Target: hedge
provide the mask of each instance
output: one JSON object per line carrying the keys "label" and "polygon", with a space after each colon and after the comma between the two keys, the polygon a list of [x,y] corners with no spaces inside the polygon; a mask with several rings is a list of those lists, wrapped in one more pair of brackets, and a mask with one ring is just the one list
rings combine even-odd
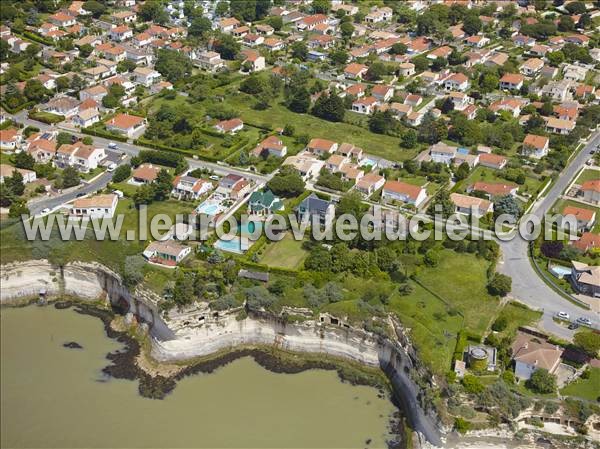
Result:
{"label": "hedge", "polygon": [[144,162],[149,162],[160,165],[176,168],[182,164],[188,165],[182,155],[160,151],[152,150],[143,150],[139,152],[139,158]]}
{"label": "hedge", "polygon": [[82,133],[94,136],[99,137],[105,138],[122,142],[127,142],[127,137],[112,133],[108,131],[100,130],[89,127],[87,128],[82,128],[81,131]]}
{"label": "hedge", "polygon": [[33,120],[52,125],[53,124],[58,123],[65,120],[65,116],[46,112],[30,112],[28,113],[28,117]]}
{"label": "hedge", "polygon": [[52,46],[54,45],[54,41],[47,39],[43,38],[43,37],[29,31],[23,31],[22,35],[27,38],[34,41],[47,46]]}
{"label": "hedge", "polygon": [[135,140],[134,144],[150,148],[177,153],[183,155],[187,157],[192,157],[209,162],[216,162],[220,160],[219,158],[207,156],[195,153],[193,150],[188,150],[180,148],[172,147],[165,145],[140,137],[140,138]]}
{"label": "hedge", "polygon": [[31,101],[27,102],[20,105],[15,108],[10,108],[7,104],[3,99],[1,102],[0,100],[0,106],[5,110],[11,114],[14,114],[28,107],[33,106],[37,103],[33,101]]}

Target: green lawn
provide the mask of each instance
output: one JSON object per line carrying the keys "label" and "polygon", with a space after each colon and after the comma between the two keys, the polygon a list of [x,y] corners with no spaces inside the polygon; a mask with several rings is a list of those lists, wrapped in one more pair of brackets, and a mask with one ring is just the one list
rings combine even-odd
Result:
{"label": "green lawn", "polygon": [[580,185],[587,181],[596,180],[600,179],[600,170],[588,169],[584,169],[577,178],[576,182],[575,183]]}
{"label": "green lawn", "polygon": [[454,308],[462,312],[465,317],[465,327],[475,333],[482,334],[487,328],[494,311],[499,305],[498,301],[488,293],[486,287],[488,262],[469,254],[460,254],[450,250],[441,250],[440,255],[440,261],[437,267],[429,268],[422,270],[417,277],[425,286],[443,298]]}
{"label": "green lawn", "polygon": [[267,244],[259,263],[277,267],[293,269],[297,269],[301,267],[308,253],[302,248],[302,241],[298,241],[294,240],[292,233],[287,233],[281,241]]}
{"label": "green lawn", "polygon": [[392,296],[388,308],[396,313],[401,322],[405,327],[410,329],[410,336],[420,356],[435,372],[440,374],[446,372],[450,367],[458,333],[462,326],[462,317],[455,314],[451,316],[448,312],[448,307],[441,301],[418,284],[413,284],[414,292],[407,296],[396,294]]}
{"label": "green lawn", "polygon": [[595,402],[600,395],[600,368],[590,368],[590,371],[588,379],[578,379],[561,390],[561,395],[573,396]]}
{"label": "green lawn", "polygon": [[[477,166],[466,179],[457,183],[453,190],[464,192],[467,187],[478,181],[490,182],[515,183],[507,180],[502,177],[503,172],[486,167]],[[519,193],[527,192],[531,194],[534,194],[542,183],[542,181],[528,172],[525,183],[521,186],[519,186]]]}
{"label": "green lawn", "polygon": [[348,142],[360,147],[368,153],[389,159],[400,161],[415,158],[416,150],[404,150],[399,147],[399,139],[391,136],[376,134],[362,127],[345,123],[335,123],[320,119],[309,114],[299,114],[291,111],[281,104],[282,97],[274,98],[269,109],[263,110],[257,110],[252,107],[256,101],[253,96],[240,92],[234,94],[227,97],[226,104],[237,111],[242,119],[250,123],[267,126],[273,129],[279,127],[283,128],[287,123],[294,126],[297,134],[307,133],[312,138],[323,138],[333,140],[339,143]]}
{"label": "green lawn", "polygon": [[505,317],[507,321],[507,327],[500,333],[503,335],[514,335],[520,326],[524,326],[531,325],[538,321],[542,315],[542,312],[532,310],[521,304],[513,302],[508,302],[500,312],[499,317]]}

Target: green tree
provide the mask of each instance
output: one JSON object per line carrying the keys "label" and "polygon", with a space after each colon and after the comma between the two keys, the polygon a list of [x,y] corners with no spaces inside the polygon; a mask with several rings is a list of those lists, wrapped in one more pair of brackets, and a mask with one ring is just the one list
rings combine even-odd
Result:
{"label": "green tree", "polygon": [[138,188],[133,195],[134,206],[138,207],[143,204],[147,205],[153,201],[154,195],[154,190],[152,186],[147,184],[144,184]]}
{"label": "green tree", "polygon": [[88,0],[90,1],[85,1],[82,6],[82,8],[91,13],[93,18],[97,19],[98,18],[106,11],[106,6],[102,3],[98,1],[94,0]]}
{"label": "green tree", "polygon": [[156,23],[162,25],[166,24],[169,20],[169,16],[164,7],[163,2],[153,1],[148,2],[144,2],[140,7],[138,11],[138,17],[144,21]]}
{"label": "green tree", "polygon": [[232,35],[222,34],[216,38],[214,46],[215,51],[220,54],[223,59],[230,60],[234,60],[237,56],[241,48],[240,43],[235,40]]}
{"label": "green tree", "polygon": [[293,168],[287,167],[283,167],[267,184],[267,186],[275,195],[283,197],[295,197],[301,194],[304,190],[304,182],[298,173]]}
{"label": "green tree", "polygon": [[130,165],[126,164],[123,164],[118,166],[113,173],[112,182],[119,183],[124,181],[130,177],[131,175],[131,169]]}
{"label": "green tree", "polygon": [[349,56],[347,52],[343,49],[337,49],[330,52],[329,56],[331,60],[334,64],[340,65],[345,64],[348,60]]}
{"label": "green tree", "polygon": [[267,19],[267,23],[276,31],[280,31],[283,26],[283,21],[282,17],[278,16],[272,16]]}
{"label": "green tree", "polygon": [[339,122],[343,121],[346,112],[342,98],[334,94],[329,95],[326,92],[317,99],[311,113],[316,116],[332,122]]}
{"label": "green tree", "polygon": [[432,200],[428,208],[427,213],[432,216],[439,214],[444,218],[447,218],[455,212],[455,207],[454,203],[450,200],[450,194],[447,189],[443,189],[438,191]]}
{"label": "green tree", "polygon": [[173,83],[181,79],[188,78],[192,72],[192,65],[191,60],[182,53],[173,50],[159,49],[155,65],[155,69],[169,81]]}
{"label": "green tree", "polygon": [[407,129],[402,135],[400,144],[402,148],[410,149],[414,148],[417,144],[417,133],[415,130],[411,129]]}
{"label": "green tree", "polygon": [[533,372],[530,378],[526,383],[527,387],[537,393],[544,394],[552,393],[556,391],[557,386],[556,381],[556,377],[548,372],[548,370],[544,369],[538,369]]}
{"label": "green tree", "polygon": [[314,0],[311,5],[311,7],[313,14],[328,14],[331,8],[331,0]]}
{"label": "green tree", "polygon": [[158,201],[162,201],[168,198],[170,194],[173,187],[173,177],[166,169],[161,169],[158,174],[153,184],[154,190],[154,199]]}
{"label": "green tree", "polygon": [[483,25],[481,19],[477,15],[473,14],[469,14],[465,19],[462,27],[465,32],[470,35],[475,35],[481,31]]}
{"label": "green tree", "polygon": [[508,276],[500,273],[496,273],[487,284],[487,288],[490,294],[499,296],[503,297],[507,295],[512,289],[512,279]]}
{"label": "green tree", "polygon": [[47,90],[39,80],[35,79],[31,79],[26,82],[24,90],[24,94],[27,99],[38,103],[42,102],[46,99],[49,94],[48,90]]}
{"label": "green tree", "polygon": [[5,178],[5,183],[7,188],[9,188],[12,193],[16,196],[20,196],[24,193],[25,187],[23,180],[23,176],[18,170],[14,170],[11,176]]}
{"label": "green tree", "polygon": [[516,220],[520,217],[521,211],[520,205],[512,195],[506,195],[494,200],[494,217],[496,218],[503,214],[507,214],[513,216]]}
{"label": "green tree", "polygon": [[211,21],[206,17],[200,16],[193,19],[188,29],[188,35],[195,37],[204,38],[211,32],[212,26]]}
{"label": "green tree", "polygon": [[564,32],[573,31],[575,28],[575,24],[570,16],[566,15],[561,15],[559,19],[558,28],[559,31]]}
{"label": "green tree", "polygon": [[140,255],[134,255],[132,256],[126,256],[123,266],[123,282],[128,288],[132,288],[136,286],[144,280],[144,275],[145,259]]}
{"label": "green tree", "polygon": [[455,173],[456,179],[460,181],[466,179],[469,175],[470,171],[470,167],[468,163],[464,162],[456,169]]}
{"label": "green tree", "polygon": [[354,33],[355,29],[354,25],[350,22],[343,22],[340,26],[340,31],[343,39],[350,39]]}
{"label": "green tree", "polygon": [[292,44],[290,48],[291,50],[291,54],[292,58],[298,59],[302,61],[306,61],[308,54],[308,49],[305,43],[301,41],[297,41]]}
{"label": "green tree", "polygon": [[15,154],[14,159],[16,168],[19,168],[31,170],[34,168],[35,160],[30,154],[24,151]]}
{"label": "green tree", "polygon": [[594,358],[598,356],[598,351],[600,351],[600,335],[591,330],[581,330],[576,333],[574,337],[574,344],[590,356]]}
{"label": "green tree", "polygon": [[62,175],[62,188],[68,188],[76,186],[80,184],[80,177],[79,172],[75,168],[68,166],[63,170]]}
{"label": "green tree", "polygon": [[369,80],[374,81],[381,80],[384,76],[388,74],[388,70],[385,64],[381,62],[374,62],[369,68],[366,75]]}

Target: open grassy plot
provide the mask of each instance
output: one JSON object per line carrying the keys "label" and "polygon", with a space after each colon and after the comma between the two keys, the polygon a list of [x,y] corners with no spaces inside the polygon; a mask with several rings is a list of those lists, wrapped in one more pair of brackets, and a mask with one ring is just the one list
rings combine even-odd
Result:
{"label": "open grassy plot", "polygon": [[532,310],[522,304],[514,302],[508,302],[500,312],[498,316],[501,317],[506,318],[507,326],[501,333],[503,335],[514,335],[519,327],[522,326],[532,325],[541,318],[543,312]]}
{"label": "open grassy plot", "polygon": [[388,307],[395,312],[403,325],[410,329],[410,335],[422,359],[437,373],[443,373],[449,369],[456,343],[456,337],[462,326],[462,317],[454,313],[450,314],[447,306],[441,301],[422,287],[413,283],[414,290],[409,296],[403,296],[396,294],[392,296]]}
{"label": "open grassy plot", "polygon": [[[506,180],[502,176],[503,170],[496,170],[478,165],[470,174],[466,179],[456,184],[454,191],[459,191],[464,192],[469,186],[478,181],[489,182],[496,182],[517,184],[515,182]],[[531,173],[525,172],[527,173],[525,183],[519,187],[519,193],[528,192],[526,193],[534,194],[543,182]]]}
{"label": "open grassy plot", "polygon": [[[169,217],[175,224],[175,218],[177,214],[182,214],[185,216],[191,213],[194,208],[194,204],[186,202],[174,200],[165,200],[167,201],[155,202],[147,206],[147,215],[148,231],[150,228],[150,222],[155,215],[162,214]],[[117,207],[116,214],[124,214],[124,218],[122,227],[121,238],[125,238],[127,230],[139,231],[139,221],[140,211],[134,207],[132,200],[126,199],[121,199]],[[150,234],[148,237],[151,238]]]}
{"label": "open grassy plot", "polygon": [[600,170],[588,169],[584,169],[577,178],[577,179],[574,184],[578,184],[580,185],[587,181],[595,180],[599,180],[600,178]]}
{"label": "open grassy plot", "polygon": [[300,268],[308,253],[302,248],[302,241],[298,241],[294,240],[292,233],[287,233],[281,241],[269,243],[266,247],[260,262],[267,265],[277,267],[295,269]]}
{"label": "open grassy plot", "polygon": [[451,308],[459,310],[465,317],[465,328],[480,335],[486,330],[495,310],[498,306],[498,301],[488,293],[486,287],[488,262],[469,254],[460,254],[450,250],[443,250],[440,254],[440,261],[438,266],[422,270],[417,277],[426,287],[449,302]]}
{"label": "open grassy plot", "polygon": [[561,395],[572,396],[595,402],[600,395],[600,368],[590,368],[589,378],[585,379],[579,379],[563,388],[561,391]]}
{"label": "open grassy plot", "polygon": [[364,128],[350,124],[329,122],[308,114],[299,114],[291,111],[281,104],[283,97],[274,98],[270,108],[263,110],[254,109],[255,98],[250,95],[240,92],[227,97],[227,104],[238,112],[243,120],[258,125],[265,125],[273,129],[279,127],[283,128],[287,124],[293,125],[297,134],[307,133],[312,137],[326,138],[340,143],[345,142],[351,143],[362,148],[368,153],[392,160],[405,160],[415,158],[416,150],[404,150],[399,147],[399,139],[390,136],[375,134]]}

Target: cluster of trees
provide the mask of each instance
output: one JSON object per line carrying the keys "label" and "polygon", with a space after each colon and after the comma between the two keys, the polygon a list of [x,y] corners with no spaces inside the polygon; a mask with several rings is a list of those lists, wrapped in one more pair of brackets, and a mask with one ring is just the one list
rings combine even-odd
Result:
{"label": "cluster of trees", "polygon": [[183,106],[175,106],[168,103],[164,103],[155,114],[149,117],[148,126],[145,132],[144,137],[170,146],[188,149],[198,149],[202,147],[206,144],[206,137],[200,128],[193,125],[192,121],[193,113],[187,105]]}
{"label": "cluster of trees", "polygon": [[240,90],[243,92],[251,95],[257,99],[255,106],[256,109],[263,110],[269,108],[271,103],[279,94],[283,85],[283,81],[278,77],[274,75],[271,75],[267,78],[261,74],[256,74],[256,73],[247,77],[240,85]]}
{"label": "cluster of trees", "polygon": [[[155,64],[155,69],[170,82],[174,83],[180,80],[188,78],[191,75],[193,66],[191,60],[181,53],[173,50],[163,49],[158,49],[157,58]],[[157,3],[155,2],[146,2],[149,3]]]}
{"label": "cluster of trees", "polygon": [[163,201],[169,197],[173,186],[173,176],[165,169],[161,169],[158,174],[156,179],[150,184],[145,184],[139,187],[134,193],[133,198],[135,206],[138,207],[143,204],[147,205],[155,201]]}
{"label": "cluster of trees", "polygon": [[342,191],[344,192],[350,189],[353,184],[349,181],[345,181],[341,178],[341,174],[337,173],[332,173],[324,167],[320,172],[316,184],[319,186],[338,191]]}
{"label": "cluster of trees", "polygon": [[267,183],[267,187],[277,196],[287,198],[296,197],[303,193],[305,187],[304,182],[293,167],[285,166]]}
{"label": "cluster of trees", "polygon": [[182,155],[180,154],[165,151],[147,150],[141,150],[137,156],[132,157],[131,162],[132,166],[137,166],[145,162],[174,168],[175,175],[181,173],[187,168],[187,163]]}
{"label": "cluster of trees", "polygon": [[10,177],[4,177],[4,181],[0,185],[0,206],[4,208],[9,208],[9,217],[18,217],[24,213],[29,213],[25,202],[21,197],[25,191],[25,187],[22,174],[15,170]]}

